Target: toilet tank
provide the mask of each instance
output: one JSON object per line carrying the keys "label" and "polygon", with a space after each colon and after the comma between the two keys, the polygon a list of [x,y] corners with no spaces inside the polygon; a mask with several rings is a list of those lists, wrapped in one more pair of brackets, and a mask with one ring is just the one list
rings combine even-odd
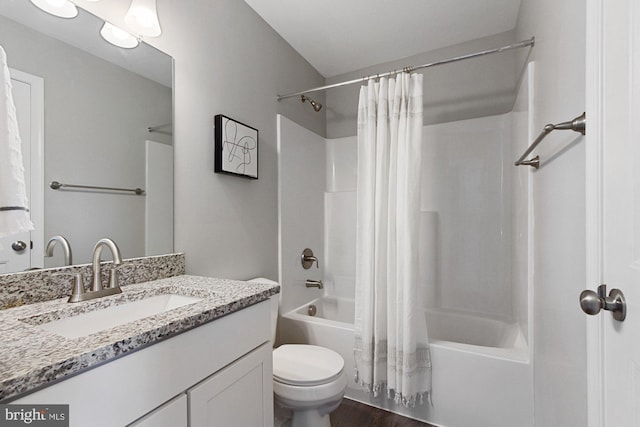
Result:
{"label": "toilet tank", "polygon": [[[277,323],[279,304],[279,293],[270,297],[271,311],[271,319],[270,317],[271,325],[271,338],[272,346],[276,345],[275,344]],[[250,282],[255,282],[273,284],[277,285],[278,283],[274,281],[264,278],[255,278],[247,281]]]}

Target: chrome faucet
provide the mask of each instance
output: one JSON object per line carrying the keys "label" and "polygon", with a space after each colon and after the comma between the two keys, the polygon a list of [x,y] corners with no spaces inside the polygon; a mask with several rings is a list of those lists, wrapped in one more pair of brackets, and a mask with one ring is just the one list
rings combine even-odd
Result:
{"label": "chrome faucet", "polygon": [[[122,259],[120,251],[117,245],[111,239],[103,238],[97,242],[94,247],[92,264],[93,276],[92,283],[90,291],[86,291],[83,284],[81,274],[77,273],[54,273],[54,276],[69,276],[73,277],[73,290],[68,302],[77,302],[89,300],[115,294],[123,293],[118,283],[117,267],[122,264]],[[103,287],[101,279],[101,254],[102,250],[105,246],[111,250],[113,257],[113,265],[110,270],[109,281],[106,287]]]}
{"label": "chrome faucet", "polygon": [[116,267],[122,264],[122,260],[120,250],[113,240],[108,238],[104,238],[99,240],[94,247],[92,262],[93,278],[91,291],[94,292],[104,290],[101,281],[101,269],[100,265],[101,261],[101,253],[104,246],[108,247],[112,253],[113,259],[113,266],[110,270],[109,278],[109,282],[106,289],[118,289],[119,292],[113,292],[116,293],[121,293],[119,286]]}
{"label": "chrome faucet", "polygon": [[306,280],[305,284],[307,288],[310,288],[315,287],[319,289],[323,289],[324,287],[322,280]]}
{"label": "chrome faucet", "polygon": [[62,247],[64,255],[64,259],[65,265],[72,265],[72,251],[69,243],[67,239],[60,235],[58,235],[51,238],[47,243],[45,251],[47,257],[52,257],[54,248],[57,242]]}

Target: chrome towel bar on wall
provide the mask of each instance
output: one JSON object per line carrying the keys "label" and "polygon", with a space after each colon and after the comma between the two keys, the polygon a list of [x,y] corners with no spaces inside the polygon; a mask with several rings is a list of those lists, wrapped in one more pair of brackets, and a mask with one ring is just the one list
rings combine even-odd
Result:
{"label": "chrome towel bar on wall", "polygon": [[145,191],[139,188],[131,189],[111,187],[97,186],[78,185],[72,184],[64,184],[53,180],[50,184],[50,188],[57,190],[63,188],[71,188],[93,190],[120,191],[121,192],[131,192],[137,195],[144,195]]}
{"label": "chrome towel bar on wall", "polygon": [[546,136],[554,130],[572,130],[585,136],[586,130],[586,115],[583,111],[583,114],[570,121],[564,122],[557,124],[547,124],[541,133],[527,149],[519,159],[515,162],[515,166],[525,165],[534,167],[535,169],[539,169],[540,161],[539,156],[536,156],[528,160],[524,160],[537,146]]}

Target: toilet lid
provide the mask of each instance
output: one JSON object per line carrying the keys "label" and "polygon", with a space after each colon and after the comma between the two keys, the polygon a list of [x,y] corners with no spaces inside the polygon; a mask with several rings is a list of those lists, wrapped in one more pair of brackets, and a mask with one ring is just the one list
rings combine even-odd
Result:
{"label": "toilet lid", "polygon": [[344,360],[339,354],[332,350],[322,347],[311,345],[303,345],[287,344],[279,347],[273,351],[273,370],[274,380],[284,383],[292,385],[308,386],[328,383],[339,377],[343,370],[344,366]]}

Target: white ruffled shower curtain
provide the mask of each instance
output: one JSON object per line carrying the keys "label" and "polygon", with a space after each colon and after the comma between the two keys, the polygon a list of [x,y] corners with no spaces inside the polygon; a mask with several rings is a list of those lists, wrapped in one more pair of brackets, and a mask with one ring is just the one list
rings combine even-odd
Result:
{"label": "white ruffled shower curtain", "polygon": [[413,406],[424,397],[430,400],[431,386],[431,362],[424,311],[420,302],[418,285],[419,273],[418,244],[419,227],[421,155],[423,119],[422,106],[422,74],[399,73],[396,78],[373,80],[361,88],[358,112],[357,231],[355,345],[356,381],[375,395],[386,389],[389,397],[406,406]]}

